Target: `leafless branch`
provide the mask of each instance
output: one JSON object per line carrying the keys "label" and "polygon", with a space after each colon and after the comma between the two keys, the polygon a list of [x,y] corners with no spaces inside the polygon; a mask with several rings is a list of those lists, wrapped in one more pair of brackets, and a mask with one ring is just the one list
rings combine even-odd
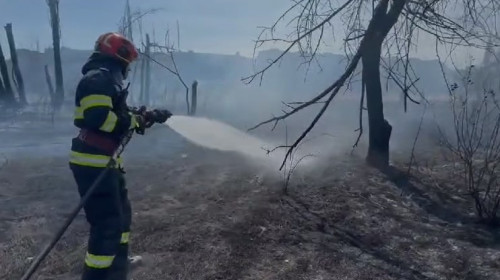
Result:
{"label": "leafless branch", "polygon": [[359,121],[358,136],[353,146],[353,152],[358,145],[360,141],[361,137],[363,133],[363,116],[364,104],[366,89],[366,85],[363,80],[362,83],[362,88],[360,101],[359,110]]}
{"label": "leafless branch", "polygon": [[462,168],[462,176],[469,195],[474,199],[477,213],[480,219],[490,224],[498,225],[500,221],[497,214],[500,206],[500,164],[500,107],[494,91],[484,90],[480,93],[476,92],[472,95],[474,81],[472,73],[475,67],[470,66],[465,73],[459,73],[460,78],[459,82],[450,85],[450,103],[452,107],[453,119],[453,139],[449,141],[449,135],[440,129],[446,147],[458,158]]}
{"label": "leafless branch", "polygon": [[[266,66],[261,70],[249,76],[242,79],[247,84],[252,82],[256,77],[260,76],[261,82],[264,73],[275,64],[279,61],[295,46],[299,44],[305,38],[309,36],[313,33],[318,30],[322,30],[323,26],[341,12],[352,3],[356,0],[347,0],[346,2],[322,21],[315,26],[307,30],[303,33],[298,33],[297,39],[291,41],[289,45],[278,57],[274,59]],[[273,41],[277,41],[274,39],[260,39],[264,31],[263,31],[259,37],[255,45],[255,49],[261,46],[266,42]],[[265,30],[270,30],[272,35],[275,26]],[[280,18],[284,17],[290,10],[289,8]],[[315,1],[308,1],[307,5]],[[298,2],[303,2],[302,0]]]}
{"label": "leafless branch", "polygon": [[411,152],[410,159],[407,171],[407,175],[409,176],[411,171],[412,165],[415,158],[415,150],[417,142],[419,138],[422,126],[427,109],[427,106],[424,106],[424,109],[422,113],[416,135],[414,139]]}
{"label": "leafless branch", "polygon": [[166,70],[177,78],[184,88],[185,90],[185,94],[187,110],[188,114],[190,112],[189,93],[189,87],[184,80],[178,68],[174,54],[176,51],[174,47],[169,45],[169,32],[167,31],[165,39],[165,45],[161,45],[157,43],[152,43],[151,46],[158,49],[162,51],[168,55],[172,64],[172,67],[167,66],[166,64],[162,63],[150,56],[141,51],[141,54],[155,63]]}
{"label": "leafless branch", "polygon": [[146,16],[157,12],[162,10],[164,9],[158,8],[152,8],[144,11],[137,10],[132,13],[130,22],[128,21],[126,17],[128,15],[125,15],[121,18],[119,28],[119,33],[122,34],[126,34],[128,30],[129,29],[133,28],[134,24],[139,21]]}
{"label": "leafless branch", "polygon": [[[407,106],[407,100],[420,104],[413,96],[419,96],[426,102],[425,96],[417,84],[420,79],[413,66],[411,58],[416,48],[420,34],[434,37],[440,46],[446,45],[453,49],[459,46],[468,46],[478,48],[497,46],[500,39],[493,31],[490,24],[499,10],[498,1],[464,0],[391,0],[369,1],[359,0],[343,1],[321,0],[294,0],[290,8],[285,11],[272,26],[263,28],[254,46],[254,58],[257,49],[267,44],[284,44],[284,50],[251,75],[241,79],[246,83],[251,83],[258,77],[262,83],[264,73],[282,61],[286,54],[297,48],[306,65],[314,60],[322,45],[326,44],[325,34],[336,34],[338,29],[344,29],[343,44],[348,66],[346,72],[336,81],[309,101],[301,103],[285,103],[290,110],[256,125],[249,130],[255,129],[265,124],[274,123],[274,127],[281,121],[314,104],[322,103],[320,111],[297,140],[300,142],[314,126],[338,91],[347,83],[347,87],[354,77],[354,69],[363,55],[362,50],[367,36],[382,41],[385,54],[381,64],[387,75],[387,87],[390,80],[401,89],[404,99],[405,111]],[[283,36],[275,36],[282,22],[287,29],[291,24],[290,32]],[[360,105],[360,134],[354,146],[358,144],[362,131],[362,115],[363,105]],[[298,141],[286,146],[288,149],[287,158],[296,146]],[[361,94],[360,104],[363,104],[365,95]],[[339,20],[343,24],[333,23],[334,19]],[[290,21],[285,20],[291,16]],[[492,37],[496,42],[491,42]]]}
{"label": "leafless branch", "polygon": [[[273,122],[277,123],[278,122],[285,119],[299,111],[317,102],[329,94],[334,93],[336,94],[344,84],[349,77],[351,76],[360,60],[361,56],[359,52],[353,59],[348,67],[342,76],[330,86],[315,97],[308,101],[297,107],[291,111],[283,115],[271,118],[271,119],[264,121],[249,129],[249,131],[253,130],[263,125]],[[330,104],[327,99],[322,107],[326,110],[325,105]]]}

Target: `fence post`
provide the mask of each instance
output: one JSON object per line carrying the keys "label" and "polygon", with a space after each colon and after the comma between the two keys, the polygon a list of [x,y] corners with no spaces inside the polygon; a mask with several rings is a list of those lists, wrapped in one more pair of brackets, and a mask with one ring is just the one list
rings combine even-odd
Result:
{"label": "fence post", "polygon": [[54,105],[59,109],[62,105],[64,101],[64,87],[62,65],[61,57],[60,36],[60,29],[59,6],[59,0],[48,0],[48,3],[50,11],[51,22],[53,43],[54,60],[55,80],[56,85],[55,94]]}
{"label": "fence post", "polygon": [[11,105],[12,105],[17,102],[16,101],[9,76],[7,65],[5,59],[1,45],[0,46],[0,70],[3,82],[5,93],[6,102],[10,104]]}
{"label": "fence post", "polygon": [[191,100],[191,108],[190,115],[194,115],[196,114],[197,102],[197,92],[198,82],[195,80],[192,84],[192,88],[191,95],[192,93]]}
{"label": "fence post", "polygon": [[19,67],[17,53],[12,28],[12,24],[8,23],[5,27],[6,32],[11,56],[11,60],[14,74],[13,78],[17,87],[19,98],[21,105],[27,105],[26,95],[25,94],[24,81]]}

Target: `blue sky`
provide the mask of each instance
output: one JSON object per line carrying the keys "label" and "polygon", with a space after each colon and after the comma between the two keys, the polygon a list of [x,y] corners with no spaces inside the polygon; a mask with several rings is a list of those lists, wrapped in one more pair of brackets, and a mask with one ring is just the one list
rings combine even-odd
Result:
{"label": "blue sky", "polygon": [[[144,18],[143,29],[152,34],[154,29],[158,41],[163,41],[164,33],[168,27],[175,32],[176,20],[180,22],[181,40],[181,49],[199,52],[229,54],[240,53],[247,56],[252,56],[254,42],[260,31],[257,27],[271,25],[278,16],[290,6],[291,0],[130,0],[132,10],[154,8],[160,8],[161,10]],[[60,0],[60,8],[62,39],[63,46],[78,49],[90,49],[98,35],[105,32],[117,30],[120,19],[123,14],[126,0]],[[4,26],[8,22],[13,22],[17,47],[35,49],[38,41],[42,50],[51,45],[51,31],[49,21],[49,12],[45,0],[0,0],[0,25]],[[434,44],[429,44],[425,39],[419,38],[418,51],[414,55],[421,58],[432,59],[436,58]],[[482,52],[465,49],[455,54],[465,60],[470,50],[471,54],[482,56]],[[338,53],[343,53],[340,49],[341,39],[332,43],[337,45],[321,49]],[[0,43],[6,48],[5,33],[0,29]]]}
{"label": "blue sky", "polygon": [[[145,18],[143,25],[144,30],[150,32],[154,29],[158,40],[163,40],[163,35],[168,26],[175,30],[176,20],[180,23],[182,49],[204,52],[233,54],[238,51],[244,54],[251,55],[253,48],[252,40],[256,39],[259,32],[258,26],[270,24],[289,4],[289,0],[254,0],[250,1],[236,0],[131,0],[132,11],[138,8],[145,10],[149,8],[162,8],[158,12]],[[111,30],[115,31],[124,12],[125,0],[60,0],[60,7],[62,44],[68,47],[80,49],[90,49],[98,35]],[[51,45],[51,33],[49,21],[49,11],[45,0],[0,0],[0,23],[3,27],[7,22],[12,22],[18,47],[35,49],[38,40],[41,50]],[[5,37],[4,32],[0,32],[0,42],[5,45]]]}

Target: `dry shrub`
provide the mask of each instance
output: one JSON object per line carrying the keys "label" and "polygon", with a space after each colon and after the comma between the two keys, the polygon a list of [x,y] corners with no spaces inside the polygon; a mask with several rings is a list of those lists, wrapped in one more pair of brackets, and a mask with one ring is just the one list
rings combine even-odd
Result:
{"label": "dry shrub", "polygon": [[442,133],[445,145],[458,159],[460,166],[460,173],[468,194],[473,198],[478,217],[484,222],[491,225],[500,225],[498,214],[500,202],[500,182],[498,177],[500,170],[499,166],[500,160],[500,107],[494,90],[484,90],[478,91],[471,78],[475,66],[471,65],[467,70],[460,82],[450,85],[450,100],[453,119],[452,133]]}

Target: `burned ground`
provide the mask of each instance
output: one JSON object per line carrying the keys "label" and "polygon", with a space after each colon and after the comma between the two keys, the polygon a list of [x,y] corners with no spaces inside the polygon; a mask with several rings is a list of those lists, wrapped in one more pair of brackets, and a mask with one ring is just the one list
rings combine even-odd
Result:
{"label": "burned ground", "polygon": [[[366,166],[357,154],[337,154],[312,171],[296,174],[285,194],[281,176],[235,154],[211,151],[191,145],[164,129],[151,131],[150,138],[145,137],[132,143],[126,159],[128,184],[134,212],[132,252],[144,256],[144,264],[133,271],[133,279],[419,279],[500,279],[499,231],[475,223],[473,208],[466,196],[457,191],[458,185],[452,164],[446,164],[440,159],[429,160],[426,164],[414,165],[410,177],[405,176],[407,170],[403,162],[394,161],[394,166],[404,171],[384,173]],[[36,157],[17,152],[15,157],[6,155],[0,170],[0,229],[0,279],[18,279],[31,260],[42,248],[79,199],[67,165],[67,147],[61,146],[47,156],[39,151]],[[88,230],[84,215],[80,214],[45,262],[34,279],[78,279]],[[147,145],[169,145],[169,149],[148,152]],[[168,135],[170,143],[162,142]]]}

